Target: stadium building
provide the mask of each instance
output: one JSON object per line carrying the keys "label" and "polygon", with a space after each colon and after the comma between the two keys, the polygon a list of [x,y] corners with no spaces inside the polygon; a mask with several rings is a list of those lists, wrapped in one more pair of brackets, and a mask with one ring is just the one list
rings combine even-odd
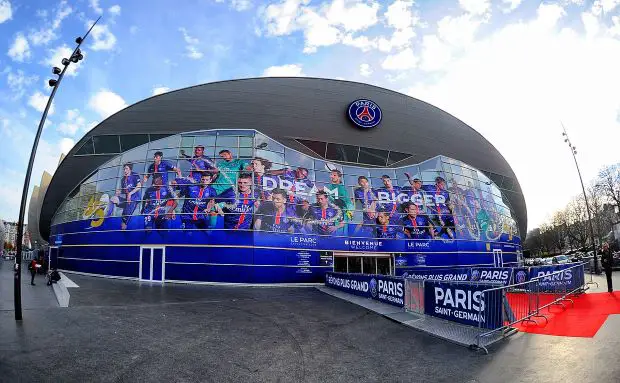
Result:
{"label": "stadium building", "polygon": [[86,134],[60,163],[44,195],[40,195],[41,207],[38,221],[41,239],[49,242],[52,261],[61,270],[153,281],[260,283],[291,283],[322,282],[326,271],[400,275],[412,267],[515,265],[521,253],[520,233],[525,233],[527,222],[525,202],[515,175],[501,154],[477,132],[451,115],[425,102],[379,87],[345,81],[305,78],[259,78],[210,83],[155,96],[137,103],[113,115]]}

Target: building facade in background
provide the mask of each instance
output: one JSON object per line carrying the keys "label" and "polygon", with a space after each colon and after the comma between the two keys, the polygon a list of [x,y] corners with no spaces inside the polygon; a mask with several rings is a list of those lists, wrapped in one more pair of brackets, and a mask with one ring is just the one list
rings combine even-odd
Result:
{"label": "building facade in background", "polygon": [[144,100],[107,119],[78,142],[58,168],[46,192],[37,194],[42,206],[38,222],[42,240],[48,240],[60,269],[147,280],[260,283],[321,282],[326,270],[400,275],[412,267],[516,264],[521,251],[520,234],[526,227],[525,206],[518,182],[506,161],[484,138],[456,118],[424,102],[377,87],[342,81],[302,78],[267,78],[220,82],[185,89]]}

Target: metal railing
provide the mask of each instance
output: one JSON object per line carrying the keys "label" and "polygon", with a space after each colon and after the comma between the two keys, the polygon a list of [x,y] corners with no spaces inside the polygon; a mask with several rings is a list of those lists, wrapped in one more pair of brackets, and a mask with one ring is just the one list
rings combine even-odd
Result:
{"label": "metal railing", "polygon": [[424,281],[421,280],[405,279],[405,310],[408,311],[419,314],[424,314]]}
{"label": "metal railing", "polygon": [[[569,296],[580,293],[585,291],[587,282],[584,273],[584,264],[583,263],[550,273],[544,273],[525,282],[510,285],[491,288],[483,291],[485,305],[501,305],[502,311],[487,311],[494,315],[500,315],[499,318],[485,318],[485,306],[480,305],[479,314],[479,327],[480,332],[476,337],[474,348],[481,349],[488,353],[485,341],[492,335],[503,334],[510,330],[516,323],[537,323],[533,318],[539,317],[549,321],[542,311],[556,305],[566,309],[565,303],[575,304]],[[486,323],[501,323],[499,327],[483,331]]]}

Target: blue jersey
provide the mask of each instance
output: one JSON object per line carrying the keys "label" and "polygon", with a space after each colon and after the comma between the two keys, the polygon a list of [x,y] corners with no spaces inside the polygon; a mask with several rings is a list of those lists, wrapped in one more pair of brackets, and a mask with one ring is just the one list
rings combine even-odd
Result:
{"label": "blue jersey", "polygon": [[300,179],[296,179],[296,171],[292,170],[286,170],[281,176],[281,178],[291,184],[290,188],[287,188],[288,193],[288,203],[291,205],[296,205],[300,203],[305,200],[311,202],[309,197],[315,193],[315,185],[312,181],[307,178]]}
{"label": "blue jersey", "polygon": [[431,237],[429,230],[429,223],[427,217],[419,215],[413,218],[408,215],[402,218],[402,225],[405,233],[409,238],[416,239],[427,239]]}
{"label": "blue jersey", "polygon": [[391,217],[398,213],[398,208],[400,204],[398,197],[401,192],[401,188],[397,186],[392,186],[394,187],[390,190],[384,187],[377,189],[375,192],[378,200],[377,205],[377,211],[389,212]]}
{"label": "blue jersey", "polygon": [[224,228],[231,229],[250,229],[252,226],[253,214],[257,201],[257,195],[254,193],[238,193],[238,197],[233,188],[228,188],[218,196],[217,202],[220,203],[225,214],[224,217]]}
{"label": "blue jersey", "polygon": [[261,225],[260,230],[264,231],[283,232],[281,233],[293,231],[296,226],[296,220],[294,219],[296,215],[294,210],[288,206],[285,206],[284,211],[278,212],[272,202],[267,201],[259,207],[256,218],[261,220]]}
{"label": "blue jersey", "polygon": [[374,219],[368,215],[367,210],[371,208],[372,203],[378,199],[370,187],[367,191],[360,187],[354,190],[354,196],[355,200],[360,202],[362,206],[362,210],[364,211],[363,216],[363,223],[367,224],[370,223],[374,223]]}
{"label": "blue jersey", "polygon": [[343,218],[341,209],[331,204],[325,209],[324,209],[319,206],[311,206],[311,214],[314,221],[313,230],[318,234],[327,235],[331,234],[329,227],[337,226],[341,222]]}
{"label": "blue jersey", "polygon": [[165,186],[158,188],[152,186],[147,189],[145,193],[145,198],[143,208],[142,210],[143,214],[154,215],[156,219],[166,214],[167,210],[166,205],[168,202],[174,198],[174,194],[171,189]]}
{"label": "blue jersey", "polygon": [[402,238],[404,237],[400,223],[395,220],[397,219],[390,219],[388,224],[386,225],[377,224],[375,228],[375,236],[378,238]]}
{"label": "blue jersey", "polygon": [[410,186],[406,186],[401,189],[403,193],[407,194],[408,200],[418,206],[418,209],[420,213],[426,212],[426,199],[428,198],[426,192],[422,189],[414,189]]}
{"label": "blue jersey", "polygon": [[183,204],[182,211],[182,220],[203,220],[209,218],[209,212],[204,212],[207,207],[208,203],[216,197],[216,193],[213,187],[209,186],[202,187],[202,185],[196,183],[190,178],[176,178],[174,182],[178,185],[182,195],[186,198]]}
{"label": "blue jersey", "polygon": [[424,189],[431,198],[432,196],[433,203],[430,207],[431,214],[442,216],[450,215],[451,213],[448,207],[448,203],[450,200],[449,192],[444,189],[440,189],[435,185],[430,185]]}
{"label": "blue jersey", "polygon": [[164,185],[167,185],[168,181],[168,171],[173,171],[175,167],[171,163],[167,161],[162,160],[157,166],[154,162],[149,166],[148,171],[149,174],[153,175],[153,177],[157,176],[161,176]]}
{"label": "blue jersey", "polygon": [[270,198],[271,194],[270,190],[266,189],[264,184],[265,180],[265,175],[263,174],[254,173],[253,177],[254,185],[254,189],[261,200],[267,200]]}
{"label": "blue jersey", "polygon": [[[131,172],[129,176],[124,176],[121,180],[121,192],[124,196],[126,198],[128,194],[136,188],[140,182],[140,177],[136,172]],[[139,190],[130,197],[131,201],[136,201],[140,200],[141,196],[140,197],[140,192]]]}
{"label": "blue jersey", "polygon": [[191,158],[187,158],[191,165],[189,177],[193,179],[195,182],[199,183],[201,176],[200,172],[202,171],[211,170],[215,169],[215,164],[210,160],[204,156],[197,157],[195,156]]}

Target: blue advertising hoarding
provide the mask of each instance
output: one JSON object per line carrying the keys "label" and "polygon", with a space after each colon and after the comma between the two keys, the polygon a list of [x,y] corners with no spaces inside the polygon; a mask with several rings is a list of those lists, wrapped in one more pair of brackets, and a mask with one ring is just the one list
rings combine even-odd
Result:
{"label": "blue advertising hoarding", "polygon": [[467,325],[491,329],[502,327],[502,295],[500,290],[494,290],[484,293],[482,291],[495,287],[494,285],[459,283],[432,281],[424,281],[424,306],[425,314],[456,322]]}
{"label": "blue advertising hoarding", "polygon": [[328,272],[325,276],[325,285],[329,287],[355,295],[373,299],[385,303],[399,307],[404,307],[404,279],[382,275],[334,273]]}
{"label": "blue advertising hoarding", "polygon": [[566,292],[575,290],[584,285],[584,266],[576,264],[564,264],[560,265],[532,267],[531,266],[529,275],[530,279],[535,278],[540,278],[538,281],[538,289],[542,292]]}

